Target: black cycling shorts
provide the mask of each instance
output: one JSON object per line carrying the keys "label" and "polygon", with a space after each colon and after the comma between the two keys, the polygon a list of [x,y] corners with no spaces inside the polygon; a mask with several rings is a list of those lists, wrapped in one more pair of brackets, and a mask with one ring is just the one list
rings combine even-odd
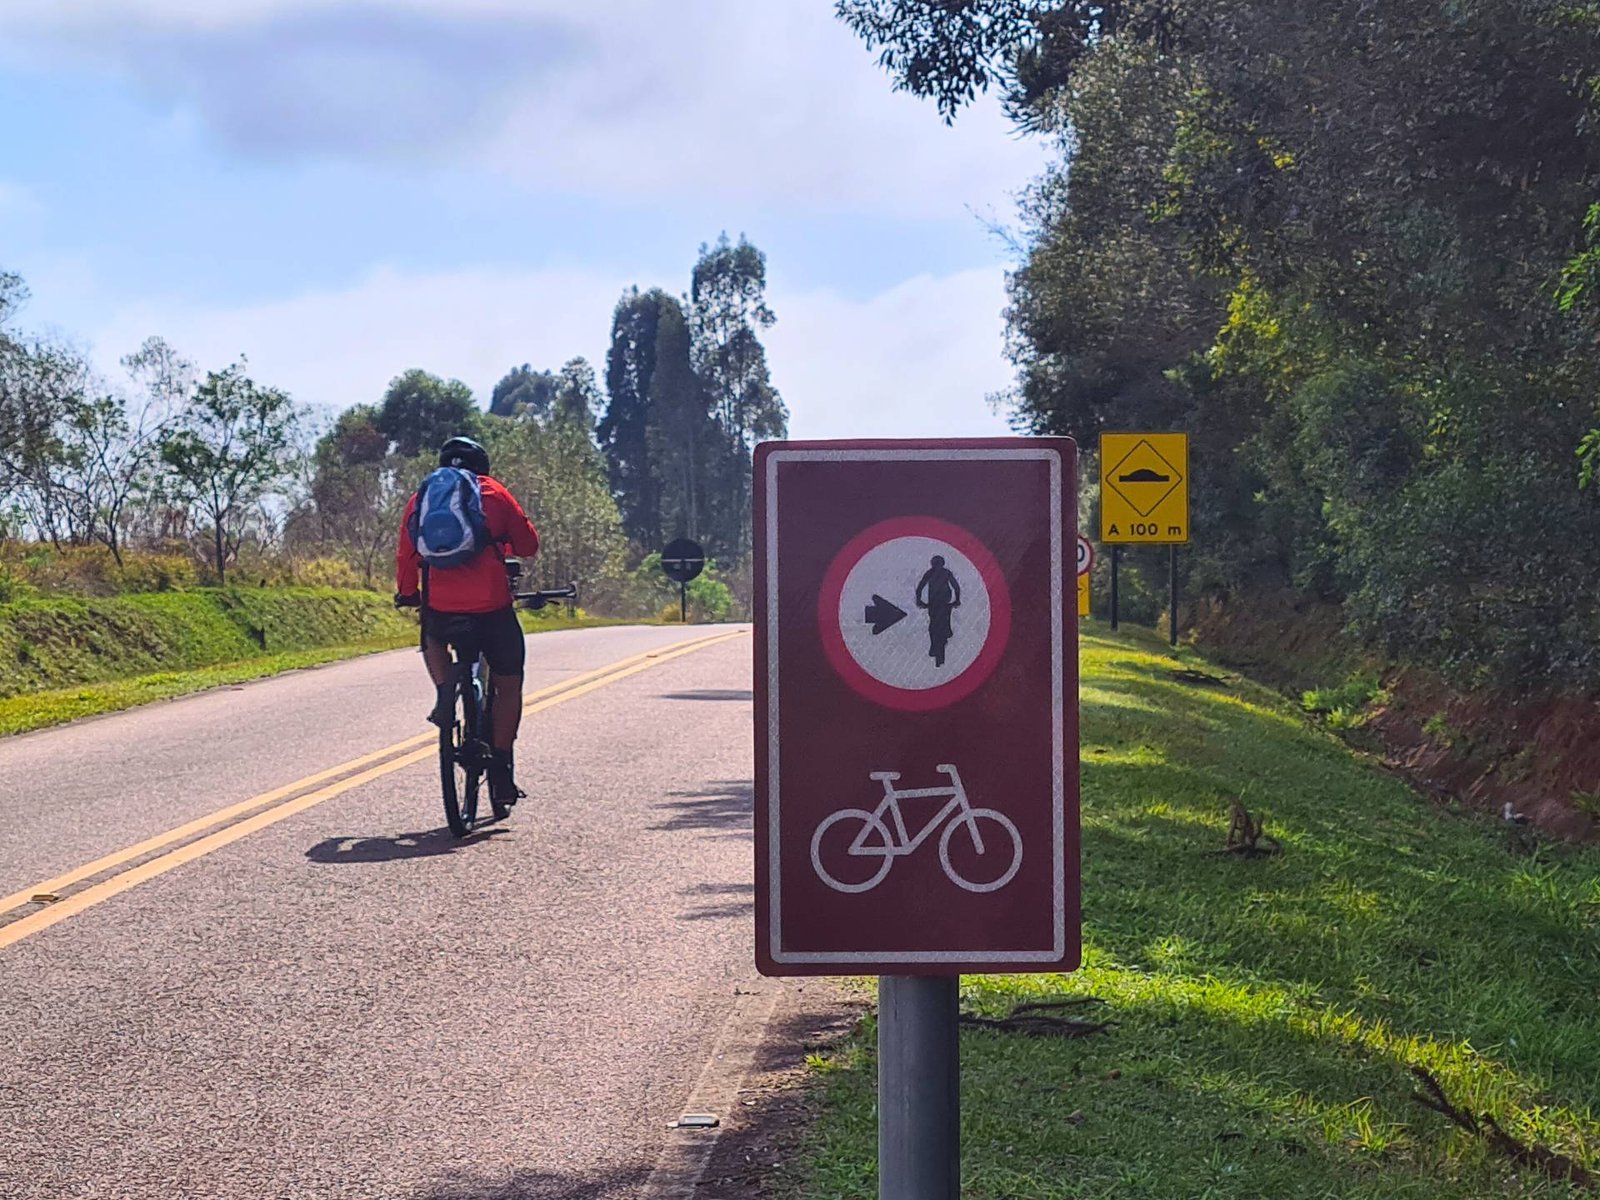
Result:
{"label": "black cycling shorts", "polygon": [[423,616],[423,630],[429,642],[445,642],[458,647],[458,653],[469,660],[481,653],[486,657],[492,675],[521,676],[524,671],[526,650],[523,631],[512,606],[486,613],[450,613],[426,610]]}

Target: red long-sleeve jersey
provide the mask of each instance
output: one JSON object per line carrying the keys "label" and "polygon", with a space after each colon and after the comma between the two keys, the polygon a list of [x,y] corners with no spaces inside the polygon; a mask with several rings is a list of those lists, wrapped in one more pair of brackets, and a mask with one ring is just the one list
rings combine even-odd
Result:
{"label": "red long-sleeve jersey", "polygon": [[[513,602],[512,591],[502,562],[507,554],[525,558],[537,555],[540,535],[511,493],[493,477],[479,476],[482,504],[491,539],[490,548],[461,566],[429,569],[428,607],[436,611],[458,613],[486,613],[505,608]],[[418,498],[413,494],[401,522],[397,550],[396,588],[399,595],[410,597],[419,591],[421,560],[408,529]]]}

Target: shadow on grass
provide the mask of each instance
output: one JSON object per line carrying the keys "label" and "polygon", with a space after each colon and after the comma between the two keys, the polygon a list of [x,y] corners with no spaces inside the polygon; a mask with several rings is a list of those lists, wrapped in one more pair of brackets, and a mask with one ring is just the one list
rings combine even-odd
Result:
{"label": "shadow on grass", "polygon": [[1326,801],[1287,794],[1250,803],[1286,849],[1279,857],[1252,861],[1218,854],[1227,829],[1227,796],[1240,790],[1223,771],[1156,764],[1096,763],[1084,763],[1083,882],[1086,942],[1126,967],[1237,980],[1272,980],[1367,1020],[1382,1020],[1399,1033],[1470,1042],[1585,1108],[1600,1057],[1600,1026],[1592,998],[1600,993],[1600,872],[1588,856],[1545,864],[1509,857],[1478,824],[1431,814],[1417,799],[1349,762],[1343,767],[1354,793]]}
{"label": "shadow on grass", "polygon": [[434,857],[464,850],[507,833],[506,829],[489,827],[476,830],[464,838],[457,838],[445,826],[431,831],[387,836],[370,836],[352,835],[327,838],[306,851],[306,859],[321,864],[372,863]]}

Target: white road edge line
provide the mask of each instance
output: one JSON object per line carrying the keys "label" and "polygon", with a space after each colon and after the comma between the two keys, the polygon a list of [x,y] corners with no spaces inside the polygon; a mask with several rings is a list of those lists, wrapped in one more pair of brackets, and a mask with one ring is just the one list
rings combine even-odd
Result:
{"label": "white road edge line", "polygon": [[729,1117],[734,1113],[741,1085],[749,1074],[784,985],[781,981],[766,979],[742,981],[737,987],[735,1002],[695,1086],[681,1108],[682,1113],[715,1113],[721,1122],[714,1130],[671,1129],[653,1171],[644,1184],[643,1200],[693,1200]]}

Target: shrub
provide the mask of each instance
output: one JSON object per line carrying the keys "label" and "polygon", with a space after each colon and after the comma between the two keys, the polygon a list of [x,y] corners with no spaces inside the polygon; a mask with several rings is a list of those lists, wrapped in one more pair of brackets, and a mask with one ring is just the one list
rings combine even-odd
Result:
{"label": "shrub", "polygon": [[365,581],[347,560],[336,557],[317,557],[299,565],[294,572],[297,583],[303,586],[352,589],[365,587]]}
{"label": "shrub", "polygon": [[1302,697],[1302,707],[1306,712],[1328,714],[1340,711],[1350,713],[1359,711],[1383,695],[1376,675],[1356,675],[1335,687],[1307,690]]}

